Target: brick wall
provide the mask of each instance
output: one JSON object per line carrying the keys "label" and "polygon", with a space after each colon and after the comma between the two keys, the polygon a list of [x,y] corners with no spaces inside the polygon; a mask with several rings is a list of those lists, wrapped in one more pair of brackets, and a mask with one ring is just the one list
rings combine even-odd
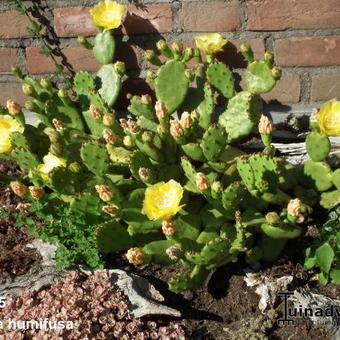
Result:
{"label": "brick wall", "polygon": [[[128,5],[128,14],[121,31],[129,36],[129,44],[121,40],[118,47],[118,59],[127,61],[129,79],[125,85],[125,93],[133,86],[133,93],[146,91],[145,85],[142,79],[146,65],[142,50],[154,47],[157,40],[162,37],[170,41],[180,39],[187,45],[191,45],[195,35],[204,32],[219,32],[230,40],[225,52],[218,57],[236,68],[236,73],[242,74],[244,64],[236,49],[242,42],[250,42],[255,52],[255,56],[260,57],[266,49],[274,52],[277,62],[283,69],[282,79],[272,92],[263,96],[267,102],[278,101],[284,104],[307,104],[326,100],[340,95],[340,0],[205,0],[178,1],[174,0],[143,0],[120,0]],[[0,5],[0,102],[4,102],[6,98],[12,97],[21,102],[25,100],[15,79],[9,72],[11,64],[18,65],[31,74],[41,76],[53,72],[53,64],[39,53],[36,41],[28,38],[25,29],[28,22],[14,11],[10,0],[1,0]],[[97,0],[48,0],[43,2],[44,12],[58,37],[64,55],[75,70],[80,70],[97,71],[98,65],[89,51],[77,47],[77,35],[84,35],[91,38],[96,32],[89,19],[88,8],[97,3]]]}

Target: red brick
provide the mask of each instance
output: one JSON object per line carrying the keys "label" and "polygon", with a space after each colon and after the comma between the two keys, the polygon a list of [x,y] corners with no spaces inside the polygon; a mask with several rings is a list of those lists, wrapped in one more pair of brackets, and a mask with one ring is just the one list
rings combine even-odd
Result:
{"label": "red brick", "polygon": [[11,99],[22,105],[23,105],[28,98],[24,95],[22,91],[22,87],[20,83],[0,83],[0,94],[1,92],[0,101],[0,105],[5,105],[7,100]]}
{"label": "red brick", "polygon": [[300,38],[280,39],[275,42],[275,54],[277,63],[282,66],[323,66],[340,65],[340,37],[331,36],[329,37],[314,37]]}
{"label": "red brick", "polygon": [[[95,72],[100,68],[100,65],[93,56],[92,51],[85,49],[78,45],[65,48],[62,50],[69,64],[73,67],[75,71],[81,70]],[[54,64],[50,58],[39,54],[40,48],[36,47],[29,47],[26,50],[27,67],[30,74],[37,74],[52,73],[56,70]],[[117,48],[117,59],[126,62],[127,69],[138,69],[138,57],[134,48],[125,43],[118,43]]]}
{"label": "red brick", "polygon": [[97,30],[92,23],[89,13],[90,7],[75,7],[73,8],[58,8],[53,10],[54,16],[55,30],[58,36],[63,37],[90,36],[96,34]]}
{"label": "red brick", "polygon": [[0,72],[9,73],[11,68],[12,67],[10,66],[19,65],[18,54],[18,49],[10,48],[0,48]]}
{"label": "red brick", "polygon": [[207,2],[183,3],[181,11],[181,21],[183,30],[196,32],[200,31],[205,32],[213,32],[218,31],[222,32],[227,31],[235,31],[240,25],[240,12],[239,7],[236,1],[229,4],[221,1],[209,1]]}
{"label": "red brick", "polygon": [[282,76],[280,80],[272,91],[266,94],[262,95],[262,98],[267,102],[273,101],[277,101],[281,103],[298,103],[300,100],[301,86],[299,76],[290,74]]}
{"label": "red brick", "polygon": [[150,5],[136,6],[132,5],[128,6],[128,13],[124,21],[123,28],[123,34],[132,34],[155,33],[164,33],[171,32],[173,23],[172,20],[172,12],[170,4],[158,4],[156,5]]}
{"label": "red brick", "polygon": [[4,39],[19,38],[23,38],[28,37],[27,28],[30,24],[28,19],[24,16],[14,11],[7,11],[0,13],[0,38]]}
{"label": "red brick", "polygon": [[311,101],[322,101],[334,98],[340,99],[340,74],[335,75],[317,75],[312,77],[311,96]]}
{"label": "red brick", "polygon": [[248,29],[256,31],[268,31],[292,29],[325,28],[340,28],[340,15],[339,0],[259,0],[247,0],[248,24]]}
{"label": "red brick", "polygon": [[[128,5],[128,11],[121,30],[122,33],[131,35],[135,34],[152,33],[166,33],[172,31],[172,13],[171,6],[167,4],[159,4],[155,5],[150,5],[140,6]],[[91,36],[96,34],[97,30],[92,23],[89,12],[90,8],[88,7],[73,7],[69,8],[59,8],[54,10],[55,29],[59,37],[74,37],[79,35],[86,36]]]}

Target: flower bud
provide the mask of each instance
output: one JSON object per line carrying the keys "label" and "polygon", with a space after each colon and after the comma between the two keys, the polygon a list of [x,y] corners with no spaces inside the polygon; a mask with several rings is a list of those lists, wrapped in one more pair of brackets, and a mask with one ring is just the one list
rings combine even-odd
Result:
{"label": "flower bud", "polygon": [[142,141],[145,143],[149,143],[153,141],[154,135],[151,131],[144,131],[142,135]]}
{"label": "flower bud", "polygon": [[191,117],[193,121],[198,121],[200,117],[199,113],[195,110],[191,112]]}
{"label": "flower bud", "polygon": [[27,186],[22,183],[18,181],[12,181],[14,182],[10,182],[10,187],[14,193],[16,195],[21,198],[23,198],[26,194],[28,190]]}
{"label": "flower bud", "polygon": [[128,124],[128,121],[125,119],[123,118],[119,120],[121,126],[124,131],[125,131],[129,128]]}
{"label": "flower bud", "polygon": [[278,67],[273,67],[272,72],[272,74],[275,80],[279,80],[280,79],[282,74],[282,70]]}
{"label": "flower bud", "polygon": [[24,76],[20,68],[16,66],[12,66],[11,69],[11,73],[12,73],[18,77],[18,78],[23,79],[24,79]]}
{"label": "flower bud", "polygon": [[163,119],[168,116],[168,111],[164,103],[160,101],[157,101],[155,105],[155,107],[156,115],[159,120]]}
{"label": "flower bud", "polygon": [[115,122],[115,118],[113,114],[109,114],[109,113],[104,115],[102,121],[103,119],[103,124],[107,127],[111,127],[113,126]]}
{"label": "flower bud", "polygon": [[129,263],[135,265],[143,265],[145,260],[145,255],[141,248],[131,248],[127,251],[126,256],[126,257]]}
{"label": "flower bud", "polygon": [[59,132],[63,131],[64,127],[64,126],[63,122],[54,118],[53,120],[52,118],[52,123],[56,130]]}
{"label": "flower bud", "polygon": [[93,49],[93,45],[83,36],[79,36],[78,39],[79,44],[80,44],[85,48],[90,50]]}
{"label": "flower bud", "polygon": [[163,232],[165,236],[169,237],[173,236],[176,232],[176,227],[174,223],[170,220],[165,220],[163,221],[162,222],[162,232]]}
{"label": "flower bud", "polygon": [[107,214],[113,217],[116,217],[119,211],[120,210],[117,207],[113,206],[106,205],[108,206],[103,206],[102,211]]}
{"label": "flower bud", "polygon": [[171,120],[170,123],[170,132],[171,136],[175,139],[181,138],[184,134],[184,132],[181,126],[177,120]]}
{"label": "flower bud", "polygon": [[180,125],[181,125],[183,129],[187,129],[191,128],[193,122],[192,121],[191,115],[187,112],[183,112],[180,120]]}
{"label": "flower bud", "polygon": [[289,215],[296,218],[297,219],[296,222],[298,223],[302,223],[304,220],[303,209],[303,205],[300,199],[296,198],[289,201],[287,208],[287,211],[288,215]]}
{"label": "flower bud", "polygon": [[142,95],[141,98],[141,102],[146,105],[148,105],[152,104],[152,99],[150,95],[146,94],[147,95]]}
{"label": "flower bud", "polygon": [[280,223],[281,220],[279,215],[275,212],[270,212],[266,214],[265,218],[267,223],[272,224],[276,224]]}
{"label": "flower bud", "polygon": [[79,163],[75,162],[71,163],[69,166],[69,170],[74,173],[79,173],[81,171],[81,167]]}
{"label": "flower bud", "polygon": [[26,110],[33,112],[37,110],[37,108],[36,104],[32,101],[26,101],[24,106]]}
{"label": "flower bud", "polygon": [[128,136],[124,136],[123,141],[123,145],[127,147],[128,148],[130,148],[134,146],[134,144],[133,140],[131,136],[127,135]]}
{"label": "flower bud", "polygon": [[114,68],[119,75],[122,76],[124,75],[126,71],[126,67],[124,62],[120,61],[118,61],[114,64]]}
{"label": "flower bud", "polygon": [[143,167],[141,168],[139,168],[138,173],[142,181],[148,181],[150,179],[151,173],[150,169]]}
{"label": "flower bud", "polygon": [[102,116],[100,111],[95,106],[91,104],[89,110],[92,117],[97,120],[100,120]]}
{"label": "flower bud", "polygon": [[165,50],[168,46],[165,40],[159,40],[156,44],[158,50],[161,51]]}
{"label": "flower bud", "polygon": [[117,138],[110,130],[106,129],[103,132],[103,137],[106,143],[110,145],[114,145],[116,143],[117,139]]}
{"label": "flower bud", "polygon": [[25,83],[22,86],[22,90],[25,95],[28,96],[32,96],[35,92],[34,87],[32,85]]}
{"label": "flower bud", "polygon": [[222,193],[223,189],[223,184],[219,181],[214,181],[211,187],[213,189],[211,190],[217,193]]}
{"label": "flower bud", "polygon": [[50,80],[46,78],[42,78],[40,81],[40,85],[45,89],[50,89],[52,86],[52,84]]}
{"label": "flower bud", "polygon": [[268,52],[265,52],[264,56],[264,60],[270,68],[271,66],[272,68],[274,61],[274,57],[273,53],[266,51]]}
{"label": "flower bud", "polygon": [[44,195],[45,193],[43,189],[38,187],[32,186],[30,186],[29,189],[30,195],[31,193],[32,198],[37,199],[41,199]]}
{"label": "flower bud", "polygon": [[249,44],[242,44],[241,43],[240,48],[241,53],[247,53],[252,50],[251,49],[251,48]]}
{"label": "flower bud", "polygon": [[105,185],[96,185],[95,188],[99,196],[102,201],[107,202],[111,201],[113,198],[113,194],[109,187]]}
{"label": "flower bud", "polygon": [[200,191],[204,191],[208,189],[210,185],[207,177],[204,173],[198,172],[196,175],[196,185]]}
{"label": "flower bud", "polygon": [[69,98],[68,95],[67,91],[64,89],[59,89],[58,92],[58,97],[61,99],[67,99]]}
{"label": "flower bud", "polygon": [[159,58],[154,52],[155,51],[150,50],[146,50],[144,54],[146,60],[150,62],[152,64],[157,66],[161,66],[162,64],[162,63]]}
{"label": "flower bud", "polygon": [[177,54],[181,54],[183,51],[183,44],[180,42],[173,42],[171,46],[173,51]]}
{"label": "flower bud", "polygon": [[22,112],[21,106],[12,100],[8,100],[6,104],[7,108],[8,111],[10,115],[14,116]]}
{"label": "flower bud", "polygon": [[265,135],[269,135],[272,133],[273,129],[273,125],[270,119],[267,117],[263,115],[261,115],[260,121],[258,125],[259,133]]}
{"label": "flower bud", "polygon": [[172,246],[166,249],[166,253],[171,260],[178,260],[182,255],[182,250],[175,246]]}
{"label": "flower bud", "polygon": [[140,131],[140,127],[138,126],[137,122],[131,119],[128,119],[127,121],[128,129],[131,133],[135,134],[139,132]]}

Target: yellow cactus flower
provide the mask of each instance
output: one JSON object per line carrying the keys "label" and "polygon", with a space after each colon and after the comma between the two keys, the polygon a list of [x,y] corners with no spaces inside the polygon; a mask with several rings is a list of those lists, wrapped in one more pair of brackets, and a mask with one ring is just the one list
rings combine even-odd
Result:
{"label": "yellow cactus flower", "polygon": [[54,169],[60,167],[66,167],[66,160],[62,158],[60,158],[56,156],[51,153],[48,153],[43,159],[43,164],[38,165],[37,170],[40,174],[43,179],[47,181],[48,181],[49,177],[49,173]]}
{"label": "yellow cactus flower", "polygon": [[201,35],[196,37],[195,40],[197,48],[198,48],[204,52],[209,55],[215,54],[218,52],[222,51],[224,46],[226,45],[228,41],[221,36],[220,34],[216,33],[208,33],[210,34]]}
{"label": "yellow cactus flower", "polygon": [[328,101],[323,105],[319,111],[317,116],[318,122],[320,129],[325,135],[330,136],[340,136],[340,101],[333,99]]}
{"label": "yellow cactus flower", "polygon": [[168,220],[179,212],[183,206],[180,205],[184,190],[180,184],[174,180],[170,180],[168,183],[161,182],[147,188],[145,192],[145,196],[143,206],[143,213],[147,215],[150,220]]}
{"label": "yellow cactus flower", "polygon": [[10,137],[11,133],[16,132],[23,133],[24,129],[20,124],[19,122],[9,115],[3,115],[1,116],[0,117],[0,154],[7,154],[11,152],[12,150],[12,146]]}
{"label": "yellow cactus flower", "polygon": [[102,1],[90,11],[90,12],[94,25],[104,28],[105,31],[118,28],[121,24],[124,17],[126,13],[126,7],[114,1],[106,0],[107,1]]}

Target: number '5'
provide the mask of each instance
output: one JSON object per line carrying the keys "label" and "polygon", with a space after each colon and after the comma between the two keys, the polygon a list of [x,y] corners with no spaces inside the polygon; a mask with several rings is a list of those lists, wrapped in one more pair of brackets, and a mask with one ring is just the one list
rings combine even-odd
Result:
{"label": "number '5'", "polygon": [[6,305],[6,298],[4,297],[0,297],[0,308],[4,308]]}

